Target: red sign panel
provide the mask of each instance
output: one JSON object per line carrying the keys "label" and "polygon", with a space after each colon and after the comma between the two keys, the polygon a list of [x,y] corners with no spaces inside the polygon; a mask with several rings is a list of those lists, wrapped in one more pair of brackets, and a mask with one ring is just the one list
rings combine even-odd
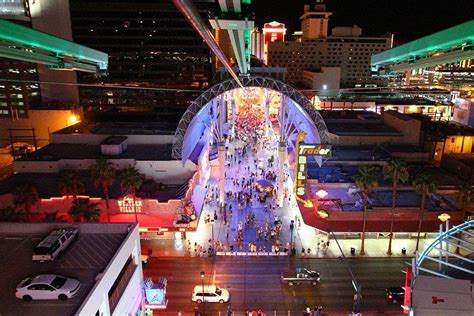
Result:
{"label": "red sign panel", "polygon": [[411,305],[411,288],[412,272],[412,268],[413,267],[409,266],[405,268],[405,283],[404,290],[405,288],[404,301],[404,307],[408,307],[403,310],[404,314],[408,314],[409,313],[409,309]]}

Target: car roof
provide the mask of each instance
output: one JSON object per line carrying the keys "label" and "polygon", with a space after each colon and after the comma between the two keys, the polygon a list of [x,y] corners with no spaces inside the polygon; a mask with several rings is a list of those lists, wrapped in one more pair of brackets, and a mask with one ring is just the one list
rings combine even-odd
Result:
{"label": "car roof", "polygon": [[[214,285],[204,285],[204,291],[213,292],[215,292],[217,287]],[[194,288],[194,292],[202,292],[202,288],[203,289],[202,285],[196,285]]]}
{"label": "car roof", "polygon": [[32,280],[31,284],[35,284],[39,283],[44,284],[50,284],[54,279],[54,278],[58,276],[59,275],[48,274],[44,274],[46,275],[38,275],[32,278]]}

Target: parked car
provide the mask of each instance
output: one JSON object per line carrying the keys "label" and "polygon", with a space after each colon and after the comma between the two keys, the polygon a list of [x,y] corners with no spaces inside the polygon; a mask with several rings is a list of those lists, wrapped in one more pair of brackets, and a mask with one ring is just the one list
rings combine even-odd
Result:
{"label": "parked car", "polygon": [[76,295],[80,289],[80,283],[77,279],[68,278],[60,275],[48,274],[43,275],[39,275],[22,280],[16,288],[15,296],[28,302],[32,300],[53,300],[57,299],[64,301]]}
{"label": "parked car", "polygon": [[283,273],[281,277],[282,282],[286,283],[291,286],[295,284],[311,284],[315,285],[319,283],[320,281],[320,273],[316,271],[307,269],[305,268],[297,268],[296,267],[295,272],[291,272]]}
{"label": "parked car", "polygon": [[61,253],[66,250],[68,246],[72,243],[77,236],[79,232],[78,227],[68,227],[61,229],[56,229],[50,232],[50,234],[43,239],[35,248],[33,252],[32,259],[34,261],[38,261],[42,262],[47,261],[53,261]]}
{"label": "parked car", "polygon": [[400,287],[391,287],[386,289],[386,294],[387,300],[394,302],[392,303],[396,303],[399,301],[403,300],[404,298],[405,291],[404,288]]}
{"label": "parked car", "polygon": [[195,285],[192,295],[192,301],[199,304],[203,302],[220,303],[222,304],[230,300],[230,293],[226,289],[222,289],[214,285],[208,285],[203,287],[202,285]]}

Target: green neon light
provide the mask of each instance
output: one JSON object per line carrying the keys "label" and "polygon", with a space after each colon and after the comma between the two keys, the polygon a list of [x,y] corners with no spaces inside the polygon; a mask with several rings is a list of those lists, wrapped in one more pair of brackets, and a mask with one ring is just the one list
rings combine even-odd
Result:
{"label": "green neon light", "polygon": [[242,4],[251,4],[251,0],[242,0]]}
{"label": "green neon light", "polygon": [[468,42],[474,43],[474,20],[472,20],[464,23],[410,42],[372,56],[371,61],[373,66],[405,61],[411,59],[415,56],[423,56],[427,54],[448,49],[454,46],[458,46]]}
{"label": "green neon light", "polygon": [[98,64],[101,69],[106,69],[108,62],[108,54],[63,39],[59,37],[54,36],[26,27],[1,19],[0,20],[0,40],[3,40],[25,46],[45,50],[55,54],[64,55],[69,55],[80,60]]}
{"label": "green neon light", "polygon": [[247,61],[248,68],[250,69],[250,64],[251,46],[251,34],[249,28],[245,29],[243,34],[244,34],[245,55],[245,58]]}

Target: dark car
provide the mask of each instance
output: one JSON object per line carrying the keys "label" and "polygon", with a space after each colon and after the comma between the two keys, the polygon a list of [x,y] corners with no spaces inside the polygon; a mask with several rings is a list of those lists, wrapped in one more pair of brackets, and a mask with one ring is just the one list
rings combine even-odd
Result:
{"label": "dark car", "polygon": [[392,287],[386,289],[386,294],[387,300],[394,302],[392,303],[397,303],[397,301],[403,301],[404,297],[405,291],[402,287]]}

